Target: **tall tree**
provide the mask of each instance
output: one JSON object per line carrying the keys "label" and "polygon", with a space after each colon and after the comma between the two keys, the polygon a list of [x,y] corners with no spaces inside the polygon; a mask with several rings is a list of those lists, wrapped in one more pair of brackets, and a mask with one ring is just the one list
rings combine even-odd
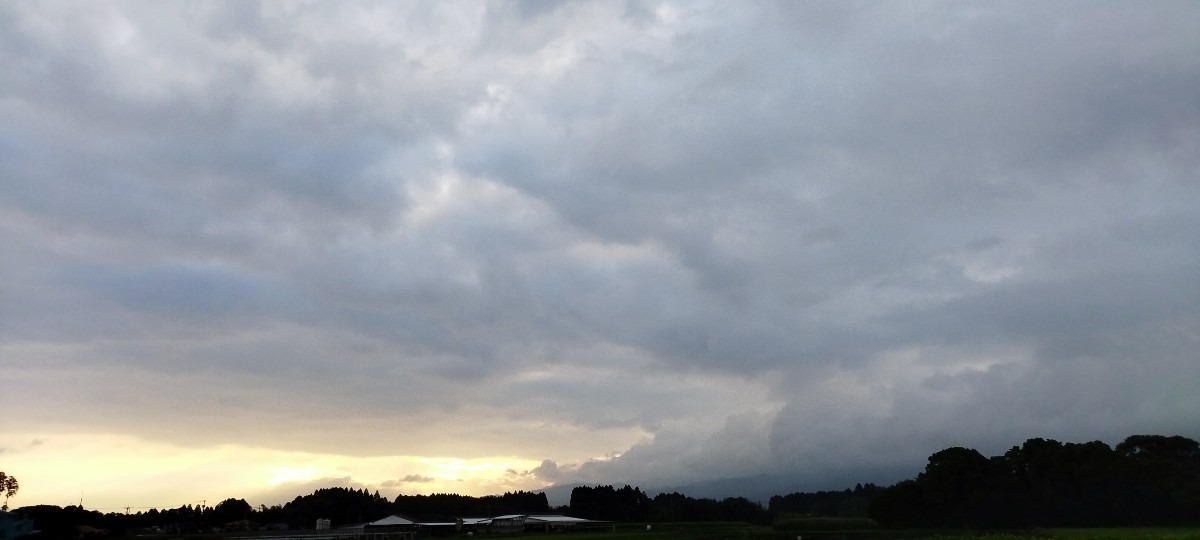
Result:
{"label": "tall tree", "polygon": [[949,448],[930,456],[928,467],[913,480],[906,480],[884,490],[871,502],[870,515],[885,526],[912,527],[989,527],[994,528],[1048,526],[1068,527],[1200,524],[1200,443],[1180,436],[1134,435],[1113,449],[1101,442],[1067,443],[1037,438],[990,459],[966,448]]}
{"label": "tall tree", "polygon": [[2,471],[0,471],[0,493],[3,493],[4,497],[4,503],[0,509],[7,510],[9,498],[15,495],[19,490],[19,484],[16,478],[8,475]]}
{"label": "tall tree", "polygon": [[1182,522],[1200,522],[1200,442],[1179,436],[1133,435],[1115,447],[1116,452],[1127,459],[1134,481],[1130,487],[1144,507],[1143,511],[1157,520],[1170,520]]}
{"label": "tall tree", "polygon": [[215,506],[210,513],[215,525],[222,525],[242,520],[246,520],[250,518],[253,512],[253,508],[243,499],[228,498]]}

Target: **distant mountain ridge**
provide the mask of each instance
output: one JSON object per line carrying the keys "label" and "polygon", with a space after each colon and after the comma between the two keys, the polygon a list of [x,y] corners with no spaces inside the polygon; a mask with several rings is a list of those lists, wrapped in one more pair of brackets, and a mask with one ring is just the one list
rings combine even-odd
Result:
{"label": "distant mountain ridge", "polygon": [[[741,497],[765,504],[775,495],[784,495],[799,492],[836,491],[854,488],[856,484],[874,483],[883,487],[913,476],[918,472],[906,467],[845,471],[834,474],[815,475],[798,473],[765,473],[749,476],[703,480],[684,484],[632,485],[641,489],[652,498],[661,493],[677,492],[693,498],[706,498],[720,500],[730,497]],[[570,505],[571,490],[580,486],[593,487],[600,484],[573,483],[552,485],[535,491],[545,493],[551,507]],[[625,485],[624,481],[613,485]]]}
{"label": "distant mountain ridge", "polygon": [[540,492],[545,494],[550,507],[566,506],[570,504],[571,492],[577,487],[594,487],[600,484],[574,483],[569,484],[555,484],[533,491],[536,493]]}

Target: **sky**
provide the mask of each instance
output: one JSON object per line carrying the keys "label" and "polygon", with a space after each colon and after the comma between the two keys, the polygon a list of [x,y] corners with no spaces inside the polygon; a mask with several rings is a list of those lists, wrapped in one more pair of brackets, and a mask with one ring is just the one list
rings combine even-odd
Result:
{"label": "sky", "polygon": [[170,507],[235,498],[275,505],[319,487],[348,486],[394,495],[443,492],[479,495],[577,482],[665,486],[762,474],[884,482],[911,476],[939,449],[963,445],[993,456],[1032,437],[1115,443],[1132,434],[1200,435],[1200,3],[1184,1],[629,2],[2,2],[0,8],[0,469],[22,482],[12,506],[80,503],[95,509]]}

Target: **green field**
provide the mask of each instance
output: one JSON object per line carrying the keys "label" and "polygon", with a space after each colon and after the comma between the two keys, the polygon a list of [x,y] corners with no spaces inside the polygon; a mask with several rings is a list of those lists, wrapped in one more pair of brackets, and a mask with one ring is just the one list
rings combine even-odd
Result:
{"label": "green field", "polygon": [[1173,528],[1092,528],[1070,529],[1051,529],[1045,530],[1051,538],[1089,540],[1125,540],[1144,539],[1167,540],[1200,540],[1200,527],[1177,527]]}
{"label": "green field", "polygon": [[618,524],[614,530],[601,531],[520,535],[486,535],[491,538],[501,537],[505,540],[547,540],[546,536],[568,536],[573,540],[798,540],[903,540],[1015,540],[1038,539],[1085,540],[1200,540],[1200,527],[1141,528],[1036,529],[1029,531],[937,531],[865,529],[861,530],[815,530],[780,532],[769,527],[735,523],[672,523],[668,524],[653,524],[648,531],[645,524]]}

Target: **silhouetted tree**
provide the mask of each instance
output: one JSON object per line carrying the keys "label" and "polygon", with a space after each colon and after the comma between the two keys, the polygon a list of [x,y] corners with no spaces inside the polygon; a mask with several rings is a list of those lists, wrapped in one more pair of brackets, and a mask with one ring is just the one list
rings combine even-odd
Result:
{"label": "silhouetted tree", "polygon": [[622,522],[648,522],[652,514],[650,498],[638,488],[627,485],[619,489],[609,485],[592,487],[582,486],[572,489],[570,508],[572,514],[582,518]]}
{"label": "silhouetted tree", "polygon": [[50,505],[37,505],[19,508],[18,512],[35,522],[37,529],[41,531],[41,537],[50,540],[73,540],[85,536],[80,529],[81,526],[88,530],[108,530],[115,525],[113,515],[105,515],[95,511],[86,510],[78,506],[61,507]]}
{"label": "silhouetted tree", "polygon": [[509,514],[524,514],[549,511],[549,503],[544,493],[518,491],[480,497],[475,497],[453,494],[411,495],[398,495],[392,506],[391,512],[403,514],[447,516],[493,516]]}
{"label": "silhouetted tree", "polygon": [[8,502],[10,497],[15,496],[19,489],[19,483],[15,477],[8,475],[2,471],[0,471],[0,491],[4,496],[4,504],[0,509],[8,510]]}
{"label": "silhouetted tree", "polygon": [[1192,522],[1200,521],[1200,443],[1180,436],[1133,435],[1115,447],[1115,452],[1126,459],[1131,478],[1135,479],[1131,488],[1136,495],[1141,511],[1155,521]]}
{"label": "silhouetted tree", "polygon": [[297,497],[283,506],[280,513],[284,520],[293,528],[313,528],[317,519],[330,519],[334,525],[342,525],[367,522],[383,518],[391,512],[391,503],[377,493],[373,495],[362,489],[336,487],[319,489],[308,495]]}
{"label": "silhouetted tree", "polygon": [[250,504],[243,499],[239,499],[229,498],[217,504],[210,512],[210,521],[215,525],[222,525],[234,522],[251,519],[254,511]]}
{"label": "silhouetted tree", "polygon": [[914,479],[898,483],[880,493],[871,504],[870,515],[883,525],[898,527],[997,527],[1153,525],[1200,523],[1200,444],[1187,438],[1140,435],[1128,438],[1114,449],[1099,441],[1080,444],[1035,438],[997,457],[985,458],[973,449],[951,448],[933,454],[926,469]]}
{"label": "silhouetted tree", "polygon": [[798,492],[785,495],[777,495],[770,498],[768,507],[771,514],[775,516],[818,517],[868,517],[870,502],[883,490],[878,486],[869,483],[856,485],[853,490],[848,489],[841,491]]}

